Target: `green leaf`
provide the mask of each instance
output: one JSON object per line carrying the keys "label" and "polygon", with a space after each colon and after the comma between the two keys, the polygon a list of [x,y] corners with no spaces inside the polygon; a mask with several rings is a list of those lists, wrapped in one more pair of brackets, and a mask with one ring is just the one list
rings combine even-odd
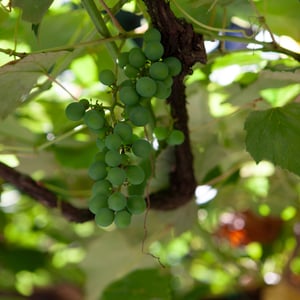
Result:
{"label": "green leaf", "polygon": [[300,104],[296,103],[292,103],[283,107],[279,107],[261,111],[255,111],[250,113],[245,123],[245,130],[247,131],[246,142],[246,148],[256,162],[263,160],[268,160],[279,166],[292,172],[300,176],[300,163],[299,159],[300,147],[300,121]]}
{"label": "green leaf", "polygon": [[145,269],[141,270],[134,271],[123,278],[109,285],[105,290],[101,298],[103,300],[117,300],[121,299],[126,295],[126,300],[139,300],[141,299],[146,300],[157,299],[166,300],[171,299],[170,288],[170,281],[171,277],[165,274],[157,269]]}
{"label": "green leaf", "polygon": [[65,50],[60,52],[54,52],[34,54],[29,55],[24,58],[12,62],[5,65],[0,68],[0,118],[4,118],[10,113],[19,105],[26,100],[30,92],[37,82],[40,76],[47,74],[56,62],[60,58],[66,54]]}
{"label": "green leaf", "polygon": [[[288,35],[298,41],[300,40],[300,33],[299,29],[300,25],[299,13],[300,7],[300,1],[294,0],[295,1],[275,0],[265,0],[263,1],[257,1],[255,4],[261,13],[266,19],[266,22],[269,26],[272,32],[278,35]],[[280,23],[278,21],[280,17]]]}
{"label": "green leaf", "polygon": [[41,21],[44,15],[52,4],[53,0],[12,0],[11,5],[13,7],[17,7],[21,8],[23,12],[22,17],[22,19],[31,23],[35,24],[39,24]]}

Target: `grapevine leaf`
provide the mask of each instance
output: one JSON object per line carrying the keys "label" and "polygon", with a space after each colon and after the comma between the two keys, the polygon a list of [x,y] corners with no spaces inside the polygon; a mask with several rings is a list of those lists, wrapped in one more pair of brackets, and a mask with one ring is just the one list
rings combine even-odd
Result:
{"label": "grapevine leaf", "polygon": [[11,2],[12,7],[18,7],[22,9],[22,19],[29,22],[33,24],[39,24],[41,21],[44,15],[47,11],[51,4],[52,4],[53,0],[12,0],[12,4]]}
{"label": "grapevine leaf", "polygon": [[300,147],[300,124],[299,120],[300,112],[300,104],[296,103],[292,103],[285,106],[268,109],[269,110],[251,112],[245,123],[245,129],[247,133],[246,138],[246,148],[257,163],[262,160],[268,160],[275,164],[300,176],[300,163],[299,159]]}
{"label": "grapevine leaf", "polygon": [[119,280],[114,282],[107,287],[104,292],[101,299],[106,300],[116,300],[120,299],[124,295],[126,295],[126,299],[130,300],[149,299],[171,299],[170,291],[170,287],[171,277],[163,274],[160,270],[156,269],[145,269],[141,270],[137,270],[132,272],[125,277]]}
{"label": "grapevine leaf", "polygon": [[3,118],[13,111],[16,107],[26,100],[30,92],[36,83],[39,77],[48,73],[49,70],[61,56],[62,57],[68,52],[62,51],[60,52],[32,54],[16,61],[11,62],[1,67],[0,68],[0,117]]}

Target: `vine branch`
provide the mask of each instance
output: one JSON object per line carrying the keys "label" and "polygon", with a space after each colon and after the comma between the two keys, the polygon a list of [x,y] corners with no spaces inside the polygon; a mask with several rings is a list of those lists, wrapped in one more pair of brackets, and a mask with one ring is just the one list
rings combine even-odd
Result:
{"label": "vine branch", "polygon": [[73,206],[67,202],[63,201],[57,197],[58,196],[41,184],[32,179],[31,177],[20,172],[0,162],[0,177],[5,181],[15,186],[19,190],[37,200],[44,205],[53,208],[57,208],[62,213],[64,217],[70,221],[81,223],[88,221],[93,219],[93,214],[89,210],[77,208]]}
{"label": "vine branch", "polygon": [[175,147],[175,162],[174,169],[169,175],[170,181],[169,188],[150,195],[151,208],[163,210],[175,209],[189,202],[192,198],[197,184],[196,181],[193,168],[193,157],[191,149],[188,125],[188,114],[186,106],[185,86],[183,82],[185,76],[191,73],[192,66],[197,62],[206,63],[206,54],[204,44],[203,36],[194,32],[192,25],[180,19],[176,18],[167,2],[163,0],[144,0],[153,25],[159,30],[162,36],[162,42],[165,50],[164,57],[174,56],[180,59],[182,63],[182,72],[174,78],[171,95],[167,100],[170,105],[175,128],[181,130],[185,136],[185,140],[183,144]]}

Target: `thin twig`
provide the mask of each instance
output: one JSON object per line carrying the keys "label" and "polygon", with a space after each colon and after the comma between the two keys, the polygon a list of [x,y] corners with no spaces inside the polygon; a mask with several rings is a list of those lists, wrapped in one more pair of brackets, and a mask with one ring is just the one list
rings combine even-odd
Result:
{"label": "thin twig", "polygon": [[115,26],[119,31],[120,33],[124,33],[126,32],[115,17],[113,13],[112,13],[110,9],[103,0],[99,0],[99,1],[102,5],[107,13],[110,17]]}

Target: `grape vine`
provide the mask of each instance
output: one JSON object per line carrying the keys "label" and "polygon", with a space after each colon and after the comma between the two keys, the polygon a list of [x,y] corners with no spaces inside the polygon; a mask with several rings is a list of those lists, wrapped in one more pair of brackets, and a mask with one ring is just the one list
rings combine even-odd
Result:
{"label": "grape vine", "polygon": [[[182,65],[178,58],[171,56],[163,58],[164,48],[161,42],[161,34],[157,29],[151,28],[145,33],[143,48],[134,47],[130,51],[120,53],[116,63],[125,76],[125,80],[120,81],[117,75],[111,70],[102,70],[99,75],[100,82],[111,90],[111,106],[105,108],[99,100],[95,102],[84,99],[69,104],[65,110],[66,117],[73,121],[81,121],[97,135],[96,144],[99,151],[95,156],[94,160],[88,169],[88,176],[95,181],[88,204],[90,210],[95,216],[95,220],[98,225],[105,227],[110,225],[114,222],[118,228],[125,228],[130,225],[132,215],[142,213],[146,210],[145,191],[147,183],[153,172],[151,162],[154,156],[154,151],[151,138],[148,133],[148,127],[156,134],[159,142],[163,141],[172,146],[181,145],[184,141],[184,135],[181,130],[163,127],[151,128],[150,124],[155,124],[151,103],[151,98],[166,99],[171,95],[173,81],[173,77],[179,75],[182,70]],[[141,135],[140,127],[146,128]]]}

